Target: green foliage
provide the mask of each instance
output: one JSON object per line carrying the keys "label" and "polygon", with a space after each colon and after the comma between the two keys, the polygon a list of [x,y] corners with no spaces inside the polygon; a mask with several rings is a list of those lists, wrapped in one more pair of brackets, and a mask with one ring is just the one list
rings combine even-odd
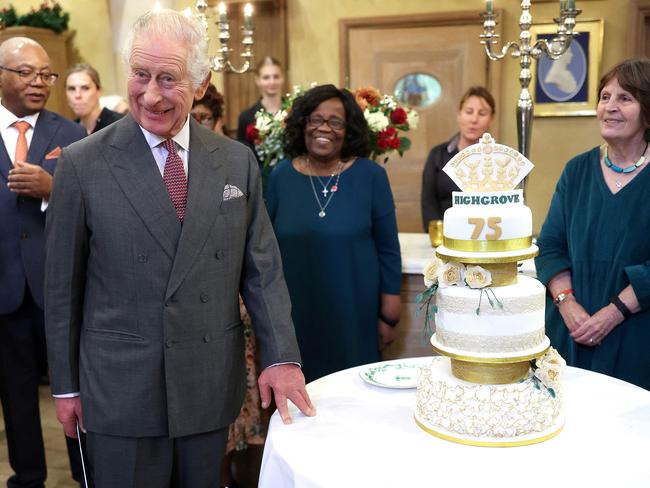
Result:
{"label": "green foliage", "polygon": [[18,26],[29,26],[49,29],[58,34],[68,29],[69,13],[64,12],[60,4],[55,1],[46,1],[39,5],[38,9],[32,7],[28,13],[22,15],[18,15],[13,5],[8,8],[0,9],[0,21],[5,27]]}

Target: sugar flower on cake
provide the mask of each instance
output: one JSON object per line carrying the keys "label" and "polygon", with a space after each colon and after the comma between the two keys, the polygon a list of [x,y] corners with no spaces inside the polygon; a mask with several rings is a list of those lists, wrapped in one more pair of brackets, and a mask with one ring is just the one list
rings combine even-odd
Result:
{"label": "sugar flower on cake", "polygon": [[465,281],[469,287],[474,289],[483,288],[490,285],[492,282],[491,276],[491,272],[485,269],[480,266],[467,266],[465,273]]}
{"label": "sugar flower on cake", "polygon": [[535,360],[534,375],[551,393],[553,397],[558,392],[561,385],[561,378],[563,370],[566,365],[565,361],[554,348],[550,348],[544,355]]}
{"label": "sugar flower on cake", "polygon": [[465,266],[460,263],[451,261],[443,264],[438,271],[438,279],[440,288],[444,288],[455,285],[460,286],[465,286],[464,278],[465,274]]}
{"label": "sugar flower on cake", "polygon": [[426,265],[423,271],[425,288],[429,288],[437,283],[438,283],[438,271],[442,264],[442,260],[435,258]]}

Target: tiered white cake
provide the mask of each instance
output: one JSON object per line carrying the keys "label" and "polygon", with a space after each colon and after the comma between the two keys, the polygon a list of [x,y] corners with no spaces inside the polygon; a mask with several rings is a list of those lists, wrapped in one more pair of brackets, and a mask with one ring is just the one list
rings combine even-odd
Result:
{"label": "tiered white cake", "polygon": [[517,261],[535,257],[538,248],[532,244],[532,214],[524,204],[522,191],[513,189],[532,168],[532,163],[511,148],[496,144],[489,134],[484,134],[480,142],[463,150],[445,166],[444,171],[466,192],[453,192],[453,207],[445,212],[443,228],[444,244],[436,249],[437,258],[425,271],[425,280],[435,313],[436,330],[431,339],[434,350],[440,354],[421,374],[418,387],[415,419],[423,429],[442,438],[467,444],[491,446],[514,446],[540,442],[558,434],[563,424],[560,375],[565,362],[549,345],[544,326],[545,288],[538,280],[517,274]]}

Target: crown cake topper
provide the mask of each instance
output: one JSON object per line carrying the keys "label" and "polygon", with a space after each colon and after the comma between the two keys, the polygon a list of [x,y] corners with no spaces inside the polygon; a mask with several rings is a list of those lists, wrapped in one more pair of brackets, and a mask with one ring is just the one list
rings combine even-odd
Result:
{"label": "crown cake topper", "polygon": [[535,167],[527,158],[514,149],[504,145],[496,144],[494,139],[487,131],[476,144],[469,146],[458,153],[443,167],[443,171],[451,178],[462,191],[506,191],[514,189],[528,174]]}

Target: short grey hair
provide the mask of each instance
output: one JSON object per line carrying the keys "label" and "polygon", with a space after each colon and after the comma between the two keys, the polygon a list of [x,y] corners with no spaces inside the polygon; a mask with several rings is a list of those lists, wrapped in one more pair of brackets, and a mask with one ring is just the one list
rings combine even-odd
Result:
{"label": "short grey hair", "polygon": [[26,45],[38,46],[45,51],[43,47],[37,42],[30,38],[24,37],[13,37],[6,40],[0,44],[0,65],[5,65],[7,62],[10,54]]}
{"label": "short grey hair", "polygon": [[197,19],[171,9],[160,9],[145,13],[137,19],[128,35],[122,54],[123,60],[128,67],[135,40],[144,35],[152,35],[166,38],[173,37],[188,48],[187,69],[190,74],[194,88],[198,87],[205,79],[209,71],[208,42],[205,28]]}

